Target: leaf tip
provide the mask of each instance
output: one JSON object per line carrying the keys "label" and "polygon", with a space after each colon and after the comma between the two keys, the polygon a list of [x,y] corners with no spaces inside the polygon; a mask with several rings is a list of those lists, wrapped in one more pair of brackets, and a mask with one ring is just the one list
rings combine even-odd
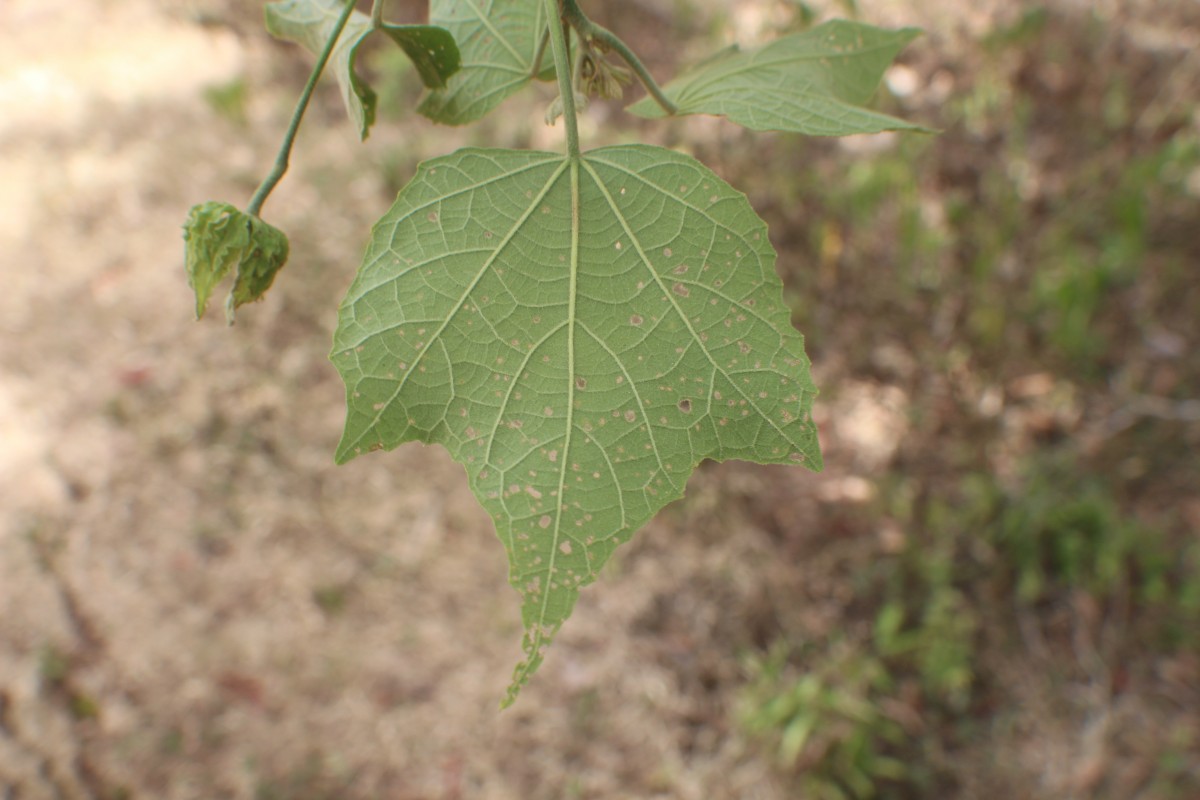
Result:
{"label": "leaf tip", "polygon": [[334,454],[334,461],[336,465],[341,466],[352,460],[361,453],[361,449],[357,448],[350,440],[348,434],[344,433],[336,448]]}
{"label": "leaf tip", "polygon": [[540,655],[522,661],[515,667],[512,678],[506,690],[505,697],[499,702],[502,710],[511,707],[517,699],[522,689],[528,682],[530,678],[540,664],[542,659]]}
{"label": "leaf tip", "polygon": [[824,466],[823,455],[819,444],[814,443],[814,447],[807,455],[807,457],[803,465],[809,470],[814,473],[818,473],[823,472]]}

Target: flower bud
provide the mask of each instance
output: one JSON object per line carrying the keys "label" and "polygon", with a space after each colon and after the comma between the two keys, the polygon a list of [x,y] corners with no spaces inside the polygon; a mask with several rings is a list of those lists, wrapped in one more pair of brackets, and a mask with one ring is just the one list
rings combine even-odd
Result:
{"label": "flower bud", "polygon": [[211,201],[192,207],[184,226],[185,266],[189,281],[196,297],[196,318],[201,319],[214,287],[236,268],[234,285],[226,303],[226,314],[229,324],[233,323],[234,308],[262,298],[287,259],[289,247],[286,235],[256,216],[246,213],[227,203]]}

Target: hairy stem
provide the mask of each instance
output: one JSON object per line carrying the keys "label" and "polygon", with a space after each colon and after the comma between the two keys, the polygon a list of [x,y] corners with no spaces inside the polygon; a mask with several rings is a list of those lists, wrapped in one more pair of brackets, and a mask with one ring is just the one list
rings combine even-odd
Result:
{"label": "hairy stem", "polygon": [[559,4],[569,0],[544,0],[545,5],[550,22],[548,27],[563,111],[568,157],[577,158],[580,154],[580,148],[575,97],[565,26],[558,21],[563,20],[564,9]]}
{"label": "hairy stem", "polygon": [[[346,0],[345,5],[310,75],[296,106],[272,168],[270,172],[255,192],[247,208],[248,213],[258,216],[267,198],[283,177],[288,169],[291,150],[302,119],[318,81],[337,41],[355,7],[355,0]],[[378,0],[377,4],[381,12],[382,0]]]}
{"label": "hairy stem", "polygon": [[582,11],[575,0],[561,0],[563,5],[563,17],[577,32],[583,41],[596,42],[619,55],[633,71],[650,95],[667,114],[673,115],[677,113],[677,107],[666,95],[637,55],[617,36],[607,29],[591,21]]}

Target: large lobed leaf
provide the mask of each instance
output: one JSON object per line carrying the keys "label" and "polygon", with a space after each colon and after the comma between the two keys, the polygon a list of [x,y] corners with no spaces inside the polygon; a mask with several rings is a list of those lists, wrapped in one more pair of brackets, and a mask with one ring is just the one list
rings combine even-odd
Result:
{"label": "large lobed leaf", "polygon": [[[782,37],[760,48],[747,51],[731,48],[677,78],[664,88],[665,94],[678,106],[678,114],[708,114],[724,116],[750,129],[787,131],[811,135],[836,136],[892,130],[925,130],[920,126],[861,107],[874,93],[884,72],[903,47],[920,33],[915,29],[886,30],[855,22],[834,20],[807,31]],[[649,118],[665,116],[661,108],[648,97],[629,107],[630,112]]]}
{"label": "large lobed leaf", "polygon": [[[346,109],[361,137],[365,140],[375,119],[376,94],[356,72],[355,63],[359,46],[372,31],[370,17],[356,10],[351,15],[330,57],[330,66],[339,84]],[[345,5],[344,0],[282,0],[266,4],[266,28],[274,36],[298,43],[314,54],[320,54],[328,40]],[[425,85],[432,88],[445,86],[448,78],[458,70],[460,62],[459,52],[453,37],[447,30],[431,25],[383,25],[380,30],[401,47],[414,63]]]}
{"label": "large lobed leaf", "polygon": [[[541,41],[548,27],[543,4],[540,0],[430,0],[430,22],[443,27],[453,34],[462,55],[462,68],[443,89],[431,90],[418,108],[419,112],[437,122],[454,125],[463,125],[479,119],[530,82]],[[547,56],[540,67],[539,77],[554,76]]]}
{"label": "large lobed leaf", "polygon": [[425,163],[376,226],[360,271],[340,309],[332,359],[346,382],[348,413],[337,461],[412,440],[443,444],[467,471],[472,491],[492,516],[510,561],[510,581],[522,596],[525,659],[514,672],[509,703],[542,660],[544,650],[572,610],[580,587],[592,582],[617,545],[683,491],[689,476],[701,459],[740,459],[821,468],[821,457],[810,412],[815,393],[801,336],[791,327],[765,226],[742,195],[690,157],[652,146],[632,145],[595,150],[575,158],[547,153],[470,149]]}

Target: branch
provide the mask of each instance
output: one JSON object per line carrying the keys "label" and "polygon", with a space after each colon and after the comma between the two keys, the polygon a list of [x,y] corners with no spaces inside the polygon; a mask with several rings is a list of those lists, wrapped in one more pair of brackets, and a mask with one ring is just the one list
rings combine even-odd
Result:
{"label": "branch", "polygon": [[[295,109],[271,171],[255,192],[247,208],[247,212],[257,217],[267,198],[282,178],[288,169],[291,150],[302,119],[317,83],[337,41],[355,8],[355,0],[346,0],[345,6],[334,27],[310,75]],[[382,13],[382,0],[377,0],[376,8]]]}

